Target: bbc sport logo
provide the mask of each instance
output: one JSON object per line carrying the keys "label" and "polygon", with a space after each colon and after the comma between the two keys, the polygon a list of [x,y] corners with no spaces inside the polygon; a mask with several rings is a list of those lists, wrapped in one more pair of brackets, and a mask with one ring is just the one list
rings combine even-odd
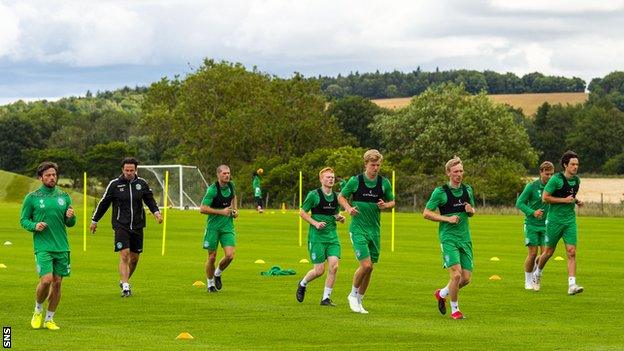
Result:
{"label": "bbc sport logo", "polygon": [[7,349],[10,348],[11,348],[11,328],[10,326],[6,326],[2,328],[3,332],[3,348]]}

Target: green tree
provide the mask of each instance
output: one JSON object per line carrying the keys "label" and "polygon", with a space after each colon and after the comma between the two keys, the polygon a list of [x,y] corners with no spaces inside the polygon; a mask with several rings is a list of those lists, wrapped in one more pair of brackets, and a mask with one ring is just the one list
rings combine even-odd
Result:
{"label": "green tree", "polygon": [[125,157],[132,156],[136,153],[136,150],[132,149],[129,145],[123,142],[111,142],[106,144],[98,144],[94,146],[86,153],[85,158],[87,171],[90,175],[95,177],[102,182],[106,182],[111,179],[117,176],[121,173],[121,162]]}
{"label": "green tree", "polygon": [[376,117],[372,128],[381,138],[385,150],[401,150],[404,157],[416,160],[421,171],[428,174],[435,174],[446,161],[454,155],[476,162],[486,157],[502,158],[528,167],[536,162],[536,154],[530,145],[526,131],[522,125],[514,122],[514,117],[505,107],[492,103],[484,93],[472,97],[461,86],[451,85],[444,85],[428,90],[419,96],[414,98],[409,106],[391,115],[381,115]]}
{"label": "green tree", "polygon": [[543,161],[547,160],[556,163],[563,153],[571,147],[566,142],[567,135],[575,129],[575,120],[574,116],[578,114],[579,110],[582,109],[582,105],[570,106],[572,105],[562,106],[561,104],[555,105],[545,103],[538,108],[534,121],[535,130],[532,144],[540,154],[539,160]]}
{"label": "green tree", "polygon": [[601,171],[602,167],[608,159],[617,155],[624,151],[624,113],[616,109],[606,109],[596,106],[586,106],[577,111],[575,127],[566,137],[566,144],[573,150],[578,153],[581,160],[581,167],[582,171],[597,172]]}
{"label": "green tree", "polygon": [[329,104],[327,111],[327,116],[334,116],[337,120],[340,127],[345,131],[356,138],[358,145],[368,148],[379,148],[379,143],[377,138],[373,136],[370,125],[373,121],[375,116],[383,113],[388,114],[392,112],[380,107],[374,103],[367,99],[359,96],[351,96],[334,101]]}

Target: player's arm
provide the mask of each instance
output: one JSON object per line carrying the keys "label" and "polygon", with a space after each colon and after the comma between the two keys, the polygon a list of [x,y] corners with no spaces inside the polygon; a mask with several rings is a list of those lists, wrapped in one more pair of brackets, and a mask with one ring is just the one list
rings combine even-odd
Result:
{"label": "player's arm", "polygon": [[553,204],[567,204],[576,202],[576,199],[571,195],[565,198],[562,198],[553,196],[545,190],[544,191],[542,195],[542,201],[546,203]]}
{"label": "player's arm", "polygon": [[425,208],[423,212],[423,218],[436,222],[458,223],[454,219],[459,217],[455,216],[444,216],[427,208]]}
{"label": "player's arm", "polygon": [[351,177],[345,186],[341,191],[338,196],[338,201],[340,205],[344,208],[346,212],[353,216],[357,215],[359,212],[356,207],[351,206],[347,198],[357,190],[358,182],[357,177]]}
{"label": "player's arm", "polygon": [[72,201],[70,196],[66,194],[66,200],[68,204],[68,207],[65,213],[65,218],[64,222],[67,227],[74,227],[77,222],[77,218],[75,214],[75,212],[72,206]]}
{"label": "player's arm", "polygon": [[469,187],[468,186],[469,203],[465,203],[465,210],[468,217],[472,217],[476,213],[473,188]]}
{"label": "player's arm", "polygon": [[20,218],[20,225],[26,230],[30,232],[39,231],[43,230],[42,226],[46,223],[40,222],[44,224],[38,226],[39,223],[32,220],[33,212],[33,207],[30,202],[30,197],[27,195],[24,200],[22,206]]}
{"label": "player's arm", "polygon": [[[380,199],[377,203],[378,208],[381,210],[392,208],[395,206],[395,201],[390,182],[386,179],[384,177],[383,182],[385,183],[383,189],[384,187],[384,194],[383,199]],[[386,200],[388,201],[384,201],[384,199]]]}
{"label": "player's arm", "polygon": [[323,222],[319,222],[313,219],[310,214],[309,214],[302,208],[300,211],[300,217],[313,226],[317,229],[321,229],[325,227],[327,223]]}
{"label": "player's arm", "polygon": [[160,212],[157,204],[154,198],[152,190],[146,182],[144,182],[142,190],[142,200],[148,207],[150,211],[155,217],[158,223],[162,223],[162,216]]}
{"label": "player's arm", "polygon": [[200,207],[200,213],[204,214],[221,215],[226,216],[230,216],[231,208],[232,207],[228,207],[221,209],[216,209],[204,204],[203,203]]}
{"label": "player's arm", "polygon": [[92,217],[92,221],[90,227],[90,232],[94,234],[97,229],[97,223],[107,211],[114,198],[114,186],[111,186],[116,182],[113,179],[108,185],[106,189],[104,194],[95,209]]}
{"label": "player's arm", "polygon": [[534,211],[534,210],[529,207],[528,204],[530,198],[531,190],[530,183],[525,186],[525,187],[522,192],[519,196],[516,202],[516,208],[517,208],[527,216],[529,216],[533,215]]}

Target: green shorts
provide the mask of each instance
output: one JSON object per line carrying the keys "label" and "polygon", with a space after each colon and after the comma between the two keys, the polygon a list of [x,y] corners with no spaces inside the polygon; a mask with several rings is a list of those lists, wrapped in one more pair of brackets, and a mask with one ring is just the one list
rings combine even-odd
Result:
{"label": "green shorts", "polygon": [[448,268],[459,263],[462,269],[472,271],[473,269],[473,257],[472,244],[470,241],[466,242],[462,242],[450,240],[446,240],[441,243],[442,256],[443,260],[443,264],[444,268]]}
{"label": "green shorts", "polygon": [[68,277],[70,274],[70,251],[60,252],[41,251],[36,253],[35,254],[36,269],[39,277],[52,273],[55,276]]}
{"label": "green shorts", "polygon": [[524,227],[525,246],[544,246],[545,230],[545,226],[541,226],[529,225],[525,224]]}
{"label": "green shorts", "polygon": [[204,235],[203,244],[203,248],[209,251],[216,251],[220,242],[221,247],[227,247],[229,246],[234,247],[236,243],[235,237],[235,233],[233,229],[217,229],[207,228]]}
{"label": "green shorts", "polygon": [[350,232],[350,237],[357,260],[361,261],[369,257],[373,263],[377,263],[379,258],[380,250],[380,234],[362,233],[354,233]]}
{"label": "green shorts", "polygon": [[576,246],[577,242],[577,227],[576,222],[560,223],[546,221],[546,232],[544,241],[545,245],[554,248],[557,244],[560,239],[563,238],[564,243],[568,245],[572,245]]}
{"label": "green shorts", "polygon": [[308,242],[308,249],[310,256],[311,261],[315,264],[322,263],[326,261],[328,257],[334,256],[340,258],[341,252],[341,247],[339,242]]}

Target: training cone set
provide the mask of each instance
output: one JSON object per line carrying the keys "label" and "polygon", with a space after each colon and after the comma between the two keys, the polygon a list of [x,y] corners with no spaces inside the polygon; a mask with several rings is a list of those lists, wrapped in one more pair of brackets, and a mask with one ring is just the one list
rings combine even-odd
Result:
{"label": "training cone set", "polygon": [[195,281],[192,285],[196,287],[204,287],[205,285],[205,283],[201,281],[197,280],[199,281]]}

